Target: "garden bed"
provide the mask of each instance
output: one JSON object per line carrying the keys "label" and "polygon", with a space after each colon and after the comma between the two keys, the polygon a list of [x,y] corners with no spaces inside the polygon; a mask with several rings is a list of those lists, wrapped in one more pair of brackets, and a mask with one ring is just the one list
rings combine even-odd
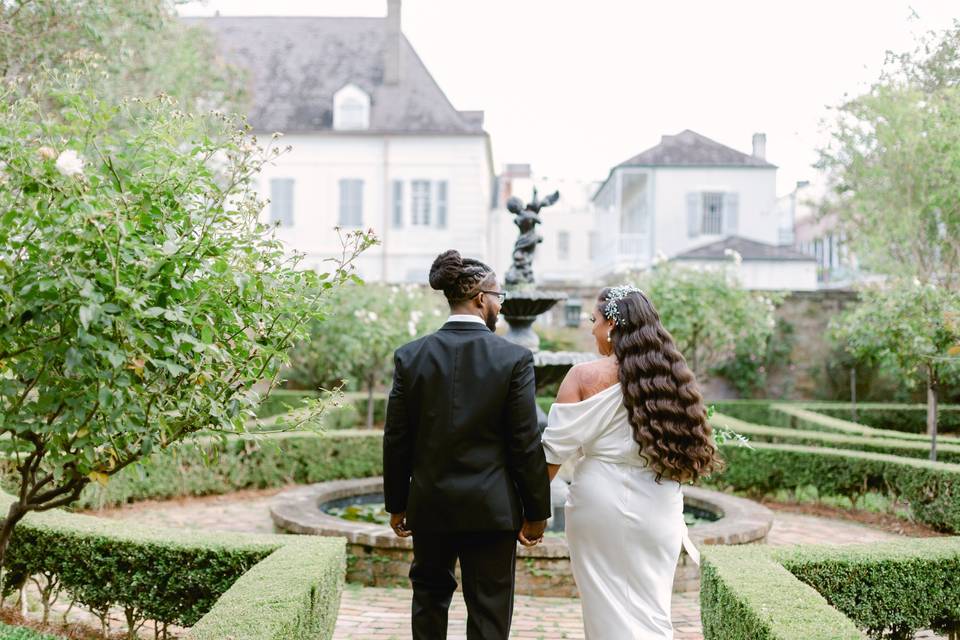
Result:
{"label": "garden bed", "polygon": [[960,537],[841,547],[811,546],[776,549],[757,547],[716,547],[705,550],[701,596],[701,616],[706,640],[859,640],[865,631],[872,637],[912,638],[917,630],[932,628],[944,632],[960,630],[960,585],[955,578],[960,572]]}

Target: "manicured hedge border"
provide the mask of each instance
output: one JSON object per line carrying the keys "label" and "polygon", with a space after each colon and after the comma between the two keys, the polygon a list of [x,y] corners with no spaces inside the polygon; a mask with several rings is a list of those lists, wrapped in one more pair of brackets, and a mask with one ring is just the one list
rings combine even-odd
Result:
{"label": "manicured hedge border", "polygon": [[[926,432],[927,407],[923,404],[875,403],[857,403],[857,422],[875,428],[922,434]],[[960,433],[960,405],[939,405],[938,410],[938,430],[947,433]],[[851,405],[847,403],[804,403],[804,407],[829,416],[848,420],[852,419]]]}
{"label": "manicured hedge border", "polygon": [[[929,442],[929,437],[925,435],[885,429],[879,429],[842,419],[828,416],[808,408],[807,404],[771,404],[769,411],[769,419],[765,424],[794,428],[837,432],[868,437],[897,439],[918,442]],[[960,444],[960,438],[953,436],[940,436],[937,441],[944,444]]]}
{"label": "manicured hedge border", "polygon": [[[264,640],[332,638],[345,572],[345,539],[338,538],[212,533],[197,533],[157,529],[58,511],[29,514],[16,528],[7,553],[8,572],[3,585],[6,591],[19,587],[31,574],[55,573],[66,590],[81,603],[95,611],[114,606],[134,609],[139,617],[186,626],[195,625],[191,640]],[[6,510],[13,498],[0,493],[0,509]]]}
{"label": "manicured hedge border", "polygon": [[875,453],[793,445],[752,442],[749,448],[730,443],[721,446],[721,452],[727,463],[726,471],[710,480],[715,485],[762,495],[782,489],[795,490],[801,487],[816,486],[820,495],[839,495],[854,499],[870,491],[876,492],[908,502],[913,518],[938,530],[951,533],[960,533],[960,465],[935,462]]}
{"label": "manicured hedge border", "polygon": [[41,633],[29,628],[12,626],[4,623],[0,623],[0,640],[61,640],[57,637]]}
{"label": "manicured hedge border", "polygon": [[[877,437],[875,438],[818,430],[808,430],[758,425],[715,412],[711,422],[714,426],[725,426],[745,436],[752,441],[837,448],[864,451],[928,460],[930,448],[929,442]],[[960,463],[960,445],[944,443],[938,446],[938,461],[950,463]]]}
{"label": "manicured hedge border", "polygon": [[955,578],[960,572],[960,537],[948,538],[916,539],[868,545],[771,548],[758,546],[705,547],[701,581],[701,616],[706,640],[826,640],[863,638],[861,628],[874,637],[893,632],[911,638],[916,630],[960,622],[960,583]]}
{"label": "manicured hedge border", "polygon": [[230,437],[225,440],[206,438],[183,443],[175,452],[152,456],[141,469],[132,467],[111,478],[107,486],[89,485],[75,506],[79,508],[98,508],[142,500],[229,493],[236,490],[280,487],[290,484],[306,484],[338,479],[370,477],[382,474],[382,431],[343,430],[319,434],[308,432],[295,432],[245,437]]}

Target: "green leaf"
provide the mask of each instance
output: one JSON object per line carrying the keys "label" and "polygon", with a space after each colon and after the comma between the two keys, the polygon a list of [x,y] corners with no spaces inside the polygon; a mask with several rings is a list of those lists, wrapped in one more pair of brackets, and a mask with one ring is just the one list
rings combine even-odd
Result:
{"label": "green leaf", "polygon": [[95,318],[98,312],[99,306],[95,304],[88,305],[84,305],[79,308],[79,320],[81,325],[85,330],[89,329],[90,324]]}

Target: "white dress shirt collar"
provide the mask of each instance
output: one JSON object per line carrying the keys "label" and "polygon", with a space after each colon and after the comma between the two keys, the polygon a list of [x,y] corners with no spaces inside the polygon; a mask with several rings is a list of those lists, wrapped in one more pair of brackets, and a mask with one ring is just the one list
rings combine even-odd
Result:
{"label": "white dress shirt collar", "polygon": [[448,317],[447,322],[474,322],[482,324],[486,324],[481,317],[469,314],[452,314]]}

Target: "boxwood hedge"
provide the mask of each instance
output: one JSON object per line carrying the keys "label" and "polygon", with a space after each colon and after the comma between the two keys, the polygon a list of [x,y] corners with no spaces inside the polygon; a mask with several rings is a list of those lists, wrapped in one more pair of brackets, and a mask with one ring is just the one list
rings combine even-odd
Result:
{"label": "boxwood hedge", "polygon": [[943,532],[960,533],[960,465],[868,452],[784,444],[752,442],[750,448],[728,443],[720,447],[727,464],[725,471],[711,480],[716,485],[763,495],[782,489],[795,490],[801,487],[815,486],[820,494],[847,496],[852,502],[871,490],[908,503],[913,518]]}
{"label": "boxwood hedge", "polygon": [[960,572],[960,537],[909,540],[858,546],[815,546],[774,548],[755,546],[705,547],[701,593],[701,614],[706,640],[825,640],[863,638],[863,632],[876,638],[912,639],[917,630],[930,628],[946,633],[960,631],[960,583],[955,578]]}
{"label": "boxwood hedge", "polygon": [[[875,428],[922,434],[926,432],[927,409],[925,404],[871,403],[859,403],[857,407],[857,422]],[[960,405],[939,405],[938,410],[938,430],[947,433],[960,434]],[[829,416],[852,420],[852,406],[847,403],[804,403],[804,407]]]}
{"label": "boxwood hedge", "polygon": [[[923,459],[927,459],[929,455],[930,442],[877,437],[869,437],[824,431],[798,429],[758,425],[717,413],[710,420],[713,425],[724,426],[746,436],[753,441],[827,447],[865,451]],[[945,443],[938,446],[938,460],[942,462],[960,463],[960,445]]]}
{"label": "boxwood hedge", "polygon": [[44,634],[25,627],[17,627],[2,623],[0,623],[0,640],[61,640],[53,636]]}
{"label": "boxwood hedge", "polygon": [[[808,408],[812,405],[802,404],[782,404],[776,403],[770,405],[768,419],[764,424],[811,430],[829,431],[869,437],[886,438],[919,442],[930,442],[929,435],[877,428],[823,414]],[[939,443],[960,445],[960,437],[946,435],[942,435],[937,438]]]}
{"label": "boxwood hedge", "polygon": [[[134,612],[136,618],[193,627],[190,637],[196,640],[264,640],[332,638],[345,570],[345,539],[332,538],[168,531],[58,511],[29,514],[15,529],[7,554],[7,568],[3,586],[6,593],[19,587],[31,574],[55,574],[69,595],[95,612],[117,606]],[[12,497],[0,493],[0,509],[8,509]]]}
{"label": "boxwood hedge", "polygon": [[259,489],[340,479],[369,477],[382,474],[382,431],[344,430],[320,434],[309,432],[292,432],[249,437],[205,438],[185,442],[173,452],[152,455],[141,467],[129,467],[110,479],[106,486],[88,485],[75,507],[80,508],[97,508],[141,500],[228,493],[242,489]]}

